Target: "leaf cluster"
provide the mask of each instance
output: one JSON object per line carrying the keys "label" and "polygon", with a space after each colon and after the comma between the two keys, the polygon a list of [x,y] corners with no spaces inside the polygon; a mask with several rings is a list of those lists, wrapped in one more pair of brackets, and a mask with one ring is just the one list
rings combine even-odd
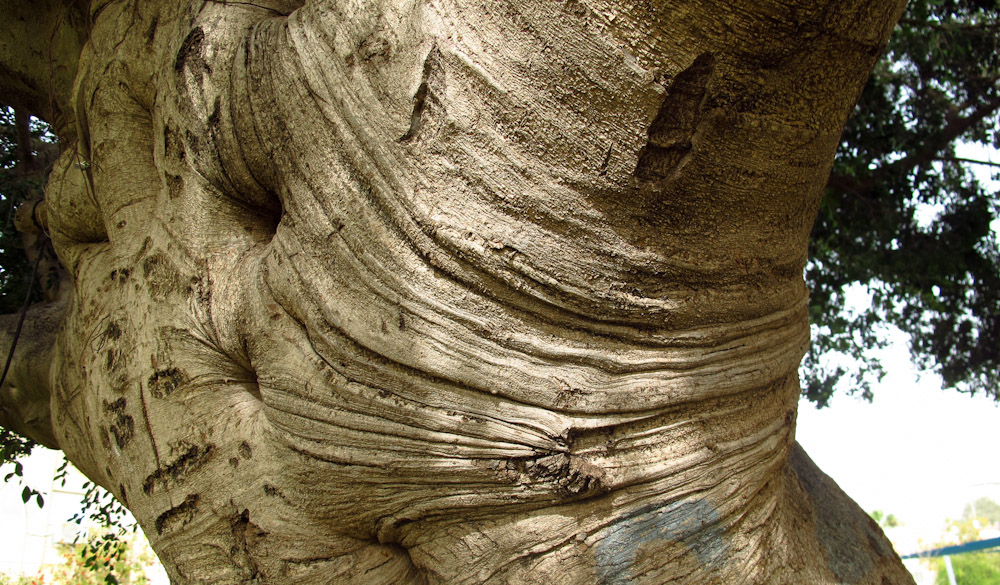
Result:
{"label": "leaf cluster", "polygon": [[[917,366],[939,373],[946,387],[1000,398],[1000,248],[997,235],[998,199],[996,190],[983,183],[975,171],[1000,171],[1000,164],[961,156],[961,144],[1000,147],[1000,2],[979,0],[911,1],[861,96],[856,110],[846,127],[814,229],[805,277],[812,291],[810,311],[815,339],[803,367],[803,393],[822,407],[839,386],[871,398],[871,385],[885,373],[874,349],[885,346],[885,326],[895,327],[909,335],[911,356]],[[853,311],[846,303],[847,291],[859,286],[867,290],[872,306]]]}
{"label": "leaf cluster", "polygon": [[[1000,582],[1000,553],[994,552],[981,552],[979,553],[968,553],[951,557],[952,564],[955,576],[955,582],[964,585],[995,585]],[[935,562],[937,573],[934,583],[938,585],[950,585],[943,557]]]}

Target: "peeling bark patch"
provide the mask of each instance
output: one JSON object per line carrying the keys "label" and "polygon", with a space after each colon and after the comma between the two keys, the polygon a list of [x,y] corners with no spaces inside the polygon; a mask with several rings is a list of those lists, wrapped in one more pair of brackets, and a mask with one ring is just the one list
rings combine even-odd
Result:
{"label": "peeling bark patch", "polygon": [[144,259],[142,265],[143,275],[146,279],[150,292],[154,299],[163,300],[169,292],[187,293],[187,282],[175,269],[168,258],[161,253],[157,252]]}
{"label": "peeling bark patch", "polygon": [[155,519],[155,528],[158,534],[162,535],[164,532],[174,530],[183,526],[191,522],[198,511],[198,504],[200,497],[196,494],[191,494],[186,497],[183,503],[168,510]]}
{"label": "peeling bark patch", "polygon": [[122,334],[122,330],[119,324],[115,321],[111,321],[106,328],[104,334],[105,339],[110,340],[117,340],[121,338]]}
{"label": "peeling bark patch", "polygon": [[702,54],[692,64],[676,76],[668,89],[657,115],[648,130],[648,142],[640,153],[634,176],[640,179],[650,181],[658,181],[667,178],[692,148],[691,138],[701,118],[701,106],[706,92],[706,88],[714,70],[715,58],[708,54]]}
{"label": "peeling bark patch", "polygon": [[111,282],[116,283],[123,285],[127,282],[131,274],[130,270],[126,268],[113,270],[108,277]]}
{"label": "peeling bark patch", "polygon": [[166,126],[163,131],[163,143],[164,153],[166,157],[184,160],[185,156],[185,150],[182,142],[178,137],[176,132],[173,128]]}
{"label": "peeling bark patch", "polygon": [[391,52],[391,46],[388,40],[381,36],[377,35],[372,35],[362,41],[355,52],[360,60],[364,62],[370,61],[376,58],[387,59]]}
{"label": "peeling bark patch", "polygon": [[170,199],[175,199],[181,195],[184,187],[184,182],[183,178],[177,175],[168,174],[165,178],[166,182],[167,192]]}
{"label": "peeling bark patch", "polygon": [[204,32],[200,27],[196,27],[186,36],[177,53],[174,65],[175,72],[179,73],[183,71],[188,60],[193,57],[200,60],[202,45],[205,37]]}
{"label": "peeling bark patch", "polygon": [[173,482],[183,480],[187,475],[201,467],[211,458],[215,451],[214,445],[208,445],[204,447],[193,446],[176,460],[165,467],[159,468],[144,480],[142,488],[143,492],[148,495],[154,492],[158,486],[165,489]]}
{"label": "peeling bark patch", "polygon": [[728,550],[717,510],[705,500],[685,500],[664,506],[656,504],[643,507],[603,530],[594,552],[600,585],[627,585],[633,582],[634,568],[641,549],[644,545],[674,542],[682,543],[695,555],[702,566],[715,566],[727,555]]}
{"label": "peeling bark patch", "polygon": [[184,373],[177,368],[167,368],[156,371],[148,380],[148,384],[151,394],[155,397],[161,399],[165,398],[171,394],[185,381],[186,377]]}
{"label": "peeling bark patch", "polygon": [[274,486],[266,483],[263,487],[263,490],[266,496],[271,497],[275,497],[288,502],[290,501],[286,495],[278,488]]}
{"label": "peeling bark patch", "polygon": [[109,432],[114,436],[115,442],[120,449],[123,449],[132,439],[134,435],[134,418],[124,413],[127,404],[125,398],[120,398],[111,403],[104,401],[104,412],[113,418],[109,427]]}

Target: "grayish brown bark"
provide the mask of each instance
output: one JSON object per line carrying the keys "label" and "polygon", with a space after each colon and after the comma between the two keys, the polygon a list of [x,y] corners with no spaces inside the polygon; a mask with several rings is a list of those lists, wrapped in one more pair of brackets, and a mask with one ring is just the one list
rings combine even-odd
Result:
{"label": "grayish brown bark", "polygon": [[899,3],[386,0],[305,2],[93,3],[79,60],[65,50],[76,84],[52,91],[77,122],[46,192],[46,227],[74,283],[49,373],[52,430],[71,461],[130,506],[177,583],[911,583],[879,529],[794,446],[796,368],[808,338],[802,270],[810,226],[844,122],[900,9]]}

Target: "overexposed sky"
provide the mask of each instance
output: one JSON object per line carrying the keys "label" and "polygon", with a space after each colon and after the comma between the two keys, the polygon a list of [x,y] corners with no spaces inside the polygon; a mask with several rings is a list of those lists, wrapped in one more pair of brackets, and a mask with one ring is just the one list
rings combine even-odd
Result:
{"label": "overexposed sky", "polygon": [[[966,504],[979,497],[991,497],[1000,503],[1000,454],[997,449],[1000,436],[1000,405],[983,395],[974,397],[940,389],[940,380],[933,374],[917,375],[910,366],[905,344],[901,342],[888,349],[892,355],[887,376],[875,389],[872,404],[852,396],[836,395],[827,409],[818,410],[809,402],[801,400],[796,437],[818,466],[829,475],[866,511],[881,510],[895,515],[929,544],[940,536],[947,518],[959,519]],[[902,555],[917,551],[899,550]]]}

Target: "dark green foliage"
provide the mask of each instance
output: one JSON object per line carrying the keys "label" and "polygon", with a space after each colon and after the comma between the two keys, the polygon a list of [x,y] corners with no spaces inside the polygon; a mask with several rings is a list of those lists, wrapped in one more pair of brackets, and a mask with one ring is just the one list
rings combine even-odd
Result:
{"label": "dark green foliage", "polygon": [[[116,527],[119,538],[127,532],[134,532],[137,526],[134,522],[130,523],[127,520],[129,512],[112,494],[100,486],[88,481],[83,484],[85,493],[81,503],[81,509],[69,520],[81,526],[84,520],[88,520],[95,525],[105,527]],[[65,461],[59,471],[63,474],[68,463]]]}
{"label": "dark green foliage", "polygon": [[[0,221],[2,225],[0,232],[0,314],[14,313],[20,310],[27,292],[31,265],[25,253],[20,235],[14,227],[13,211],[21,202],[36,198],[40,195],[45,177],[45,168],[33,169],[29,172],[20,167],[14,109],[0,107]],[[29,129],[32,141],[54,140],[45,124],[33,119]],[[34,301],[42,297],[36,293]]]}
{"label": "dark green foliage", "polygon": [[[870,385],[884,374],[873,349],[885,344],[879,328],[888,323],[908,334],[914,363],[939,373],[946,387],[1000,398],[1000,248],[995,221],[1000,211],[997,194],[976,180],[972,169],[998,171],[1000,166],[989,161],[973,162],[956,155],[958,142],[1000,146],[1000,2],[968,0],[939,1],[917,0],[910,3],[846,128],[814,230],[806,276],[812,295],[810,310],[814,328],[814,343],[803,364],[803,393],[822,407],[838,387],[870,397]],[[866,286],[872,300],[871,309],[854,315],[845,310],[845,291],[853,285]]]}
{"label": "dark green foliage", "polygon": [[29,439],[20,436],[7,429],[0,427],[0,465],[4,470],[3,479],[5,483],[17,478],[22,484],[22,498],[26,504],[32,497],[36,498],[36,503],[41,507],[44,501],[40,493],[35,489],[23,484],[23,467],[21,460],[29,454],[36,444]]}

